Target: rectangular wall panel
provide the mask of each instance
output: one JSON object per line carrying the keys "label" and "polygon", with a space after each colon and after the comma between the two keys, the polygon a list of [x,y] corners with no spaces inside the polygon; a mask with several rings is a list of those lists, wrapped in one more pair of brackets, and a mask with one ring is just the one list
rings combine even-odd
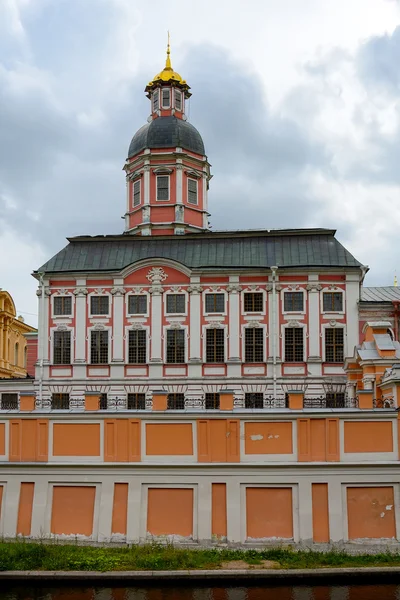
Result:
{"label": "rectangular wall panel", "polygon": [[318,543],[329,542],[330,538],[329,527],[329,517],[328,494],[328,483],[316,483],[312,485],[312,507],[313,529],[313,541]]}
{"label": "rectangular wall panel", "polygon": [[126,535],[127,531],[127,518],[128,496],[128,483],[115,483],[114,488],[113,510],[112,517],[112,533]]}
{"label": "rectangular wall panel", "polygon": [[268,539],[272,538],[293,539],[293,513],[292,488],[278,488],[248,487],[246,490],[246,513],[247,535],[247,539]]}
{"label": "rectangular wall panel", "polygon": [[141,432],[141,420],[115,419],[105,421],[104,426],[105,445],[104,458],[105,462],[137,462],[141,460]]}
{"label": "rectangular wall panel", "polygon": [[293,452],[292,441],[292,423],[288,422],[249,422],[245,424],[245,450],[246,454],[290,454]]}
{"label": "rectangular wall panel", "polygon": [[17,534],[25,536],[29,536],[31,532],[32,510],[33,506],[34,492],[34,483],[21,483],[19,503],[18,513],[17,528]]}
{"label": "rectangular wall panel", "polygon": [[395,511],[394,498],[394,491],[392,486],[385,487],[347,487],[347,496],[348,530],[349,539],[359,539],[370,538],[372,539],[387,538],[391,539],[396,537]]}
{"label": "rectangular wall panel", "polygon": [[172,535],[176,535],[184,537],[193,537],[193,489],[177,488],[148,488],[147,533],[155,536]]}
{"label": "rectangular wall panel", "polygon": [[100,424],[96,423],[55,423],[53,426],[53,456],[75,456],[79,457],[92,456],[100,456]]}
{"label": "rectangular wall panel", "polygon": [[310,422],[311,453],[311,461],[326,461],[326,423],[325,419],[311,419]]}
{"label": "rectangular wall panel", "polygon": [[146,455],[193,455],[193,436],[191,423],[146,423]]}
{"label": "rectangular wall panel", "polygon": [[227,510],[226,483],[212,483],[212,536],[219,538],[226,538],[227,534]]}
{"label": "rectangular wall panel", "polygon": [[93,531],[94,509],[96,490],[95,486],[53,486],[53,493],[52,511],[51,522],[51,533],[58,535],[83,535],[88,537],[92,535]]}
{"label": "rectangular wall panel", "polygon": [[6,451],[5,438],[5,423],[0,423],[0,455],[5,455]]}
{"label": "rectangular wall panel", "polygon": [[362,453],[389,452],[393,452],[393,441],[392,422],[364,421],[354,422],[348,421],[344,423],[344,451],[347,453]]}

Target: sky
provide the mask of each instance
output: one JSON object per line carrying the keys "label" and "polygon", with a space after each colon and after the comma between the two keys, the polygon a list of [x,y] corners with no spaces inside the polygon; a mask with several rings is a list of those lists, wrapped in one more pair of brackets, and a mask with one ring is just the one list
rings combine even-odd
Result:
{"label": "sky", "polygon": [[145,123],[151,109],[143,91],[147,82],[164,67],[167,34],[170,30],[172,65],[191,85],[189,120],[201,132],[213,173],[209,195],[212,229],[320,227],[337,229],[337,238],[369,269],[365,285],[392,285],[395,272],[400,271],[400,0],[205,0],[201,1],[151,0],[0,0],[0,287],[13,294],[18,313],[35,326],[37,310],[36,282],[30,274],[66,245],[66,236],[123,232],[125,205],[125,181],[122,169],[132,135]]}

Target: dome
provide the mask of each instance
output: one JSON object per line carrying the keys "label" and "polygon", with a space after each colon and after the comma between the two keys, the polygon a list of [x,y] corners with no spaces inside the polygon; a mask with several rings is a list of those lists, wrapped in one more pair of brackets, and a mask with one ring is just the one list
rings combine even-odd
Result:
{"label": "dome", "polygon": [[128,152],[128,159],[145,149],[180,147],[201,155],[205,155],[204,144],[200,134],[194,126],[187,122],[173,116],[168,116],[157,118],[140,128],[133,137]]}

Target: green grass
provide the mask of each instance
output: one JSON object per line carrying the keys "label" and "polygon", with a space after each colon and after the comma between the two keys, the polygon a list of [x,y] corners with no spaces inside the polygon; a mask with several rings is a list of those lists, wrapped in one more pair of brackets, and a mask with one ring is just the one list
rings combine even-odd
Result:
{"label": "green grass", "polygon": [[242,550],[218,549],[191,550],[168,545],[151,544],[147,545],[117,548],[107,547],[96,547],[56,543],[35,543],[24,541],[0,542],[0,570],[55,570],[59,571],[80,570],[104,571],[119,570],[163,570],[186,569],[209,569],[220,568],[223,562],[240,560],[255,566],[263,560],[270,560],[278,562],[281,568],[293,569],[298,568],[348,567],[400,566],[400,555],[387,552],[375,555],[361,554],[353,556],[339,551],[322,552],[308,551],[297,551],[289,549]]}

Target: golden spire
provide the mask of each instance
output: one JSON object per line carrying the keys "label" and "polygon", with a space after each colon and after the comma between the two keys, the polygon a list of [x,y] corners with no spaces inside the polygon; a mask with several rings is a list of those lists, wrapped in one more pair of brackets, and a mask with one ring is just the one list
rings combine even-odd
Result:
{"label": "golden spire", "polygon": [[168,30],[168,35],[167,52],[167,56],[166,60],[165,69],[169,69],[172,70],[170,56],[170,34]]}
{"label": "golden spire", "polygon": [[398,272],[395,272],[394,279],[394,287],[397,287],[398,286],[397,273]]}

